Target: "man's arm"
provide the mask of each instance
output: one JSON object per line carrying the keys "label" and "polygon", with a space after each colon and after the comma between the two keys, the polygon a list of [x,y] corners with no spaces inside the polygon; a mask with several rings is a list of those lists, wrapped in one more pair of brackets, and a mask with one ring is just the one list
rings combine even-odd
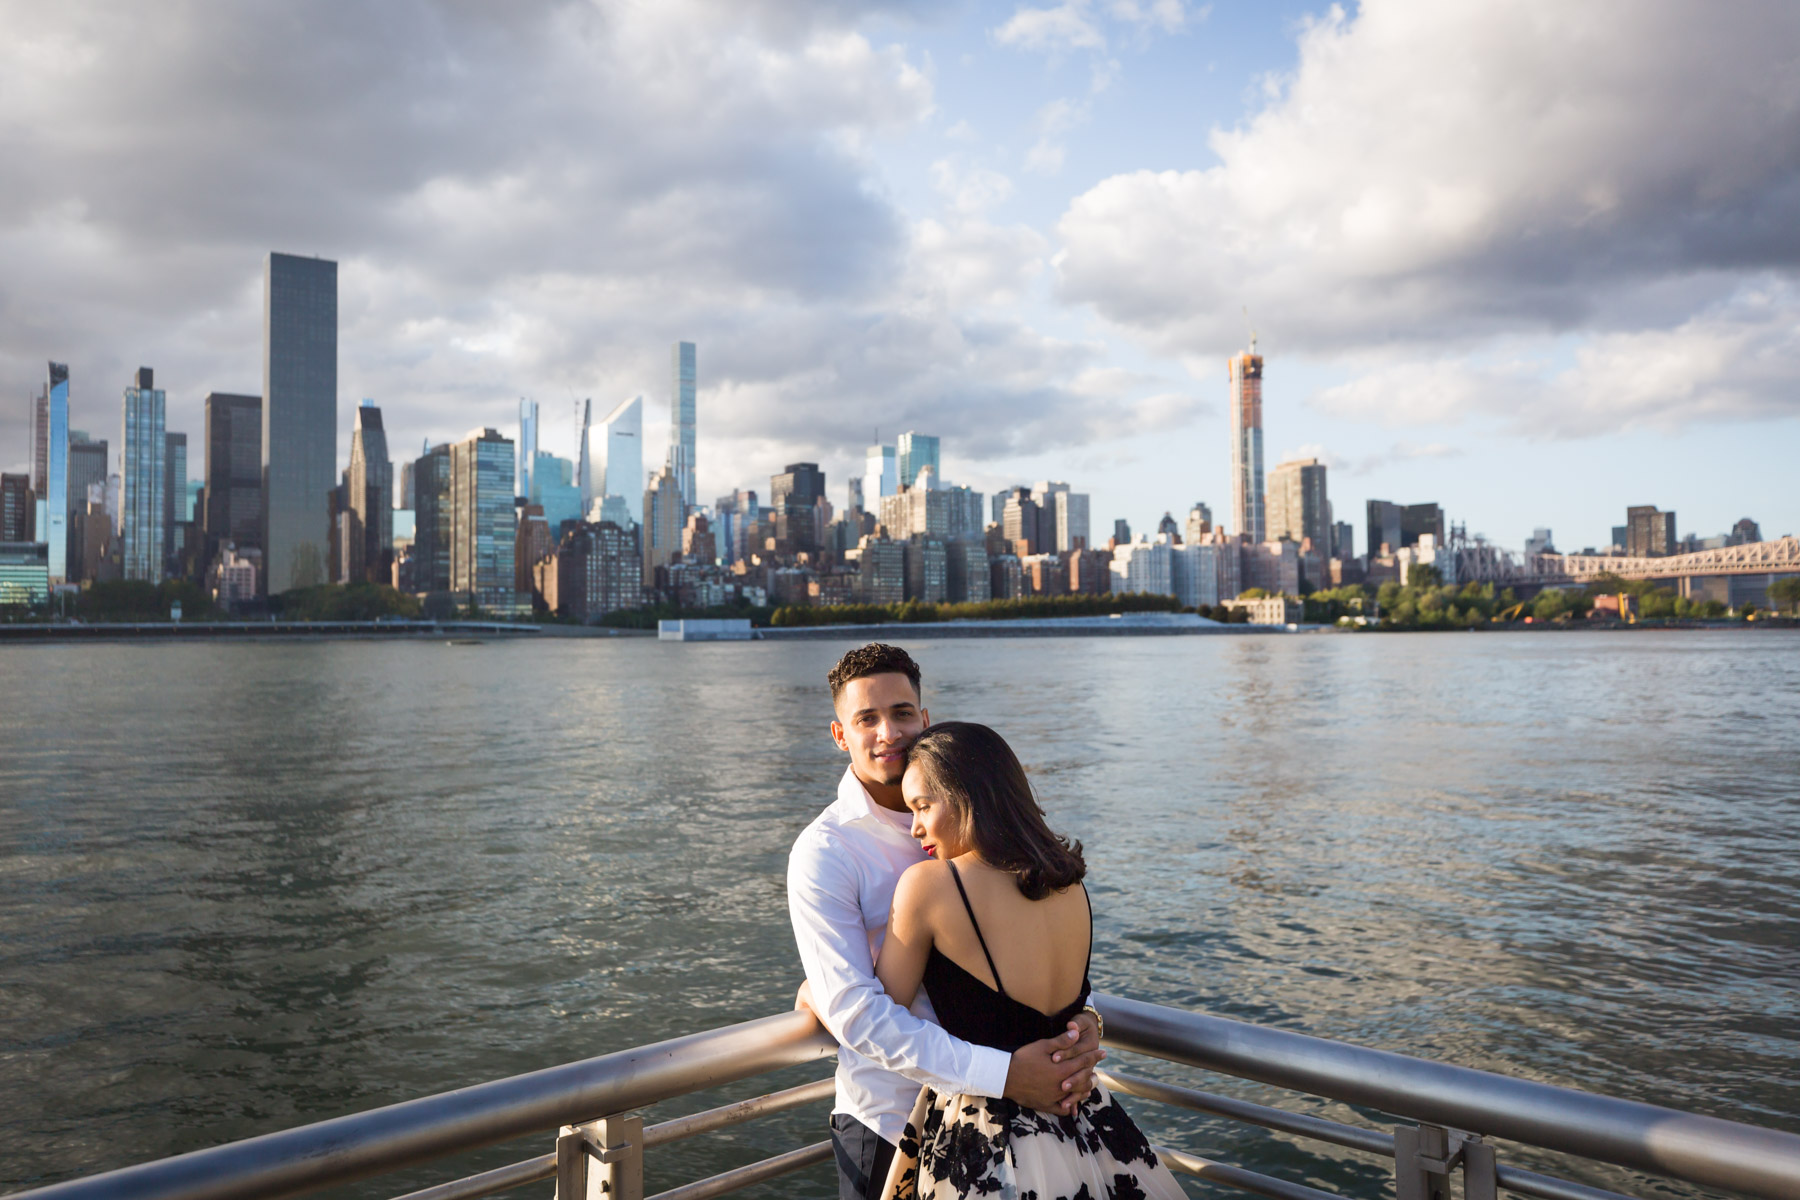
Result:
{"label": "man's arm", "polygon": [[1091,1018],[1084,1013],[1070,1033],[1029,1045],[1009,1055],[997,1049],[972,1045],[913,1015],[886,994],[875,974],[853,869],[827,846],[804,836],[790,856],[788,884],[790,913],[810,989],[810,1007],[837,1040],[881,1066],[941,1091],[1007,1097],[1041,1110],[1065,1109],[1091,1089],[1093,1067],[1102,1056]]}
{"label": "man's arm", "polygon": [[938,1090],[992,1096],[1003,1095],[1010,1058],[1005,1052],[960,1041],[892,1001],[878,982],[858,899],[859,890],[852,866],[819,840],[802,836],[790,856],[788,880],[789,909],[802,962],[811,991],[811,1006],[823,1025],[839,1042],[881,1066]]}

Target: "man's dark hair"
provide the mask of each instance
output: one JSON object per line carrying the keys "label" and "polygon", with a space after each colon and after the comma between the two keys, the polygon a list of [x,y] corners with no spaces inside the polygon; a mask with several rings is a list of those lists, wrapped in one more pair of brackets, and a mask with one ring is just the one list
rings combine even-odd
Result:
{"label": "man's dark hair", "polygon": [[917,696],[922,696],[920,684],[921,676],[920,668],[907,652],[900,648],[882,643],[871,643],[851,650],[844,654],[828,674],[828,681],[834,704],[848,683],[859,678],[890,673],[902,674],[908,678]]}

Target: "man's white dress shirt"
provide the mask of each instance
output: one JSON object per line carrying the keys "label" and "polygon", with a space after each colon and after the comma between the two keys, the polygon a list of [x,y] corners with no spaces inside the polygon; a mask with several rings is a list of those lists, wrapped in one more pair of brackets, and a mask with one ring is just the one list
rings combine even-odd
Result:
{"label": "man's white dress shirt", "polygon": [[834,1113],[848,1113],[891,1143],[898,1142],[922,1083],[942,1092],[999,1097],[1004,1091],[1011,1056],[999,1049],[975,1045],[950,1036],[938,1024],[922,987],[910,1009],[900,1007],[886,994],[873,969],[886,933],[894,890],[903,871],[927,857],[909,833],[910,816],[881,808],[847,767],[834,801],[799,835],[791,851],[788,872],[788,901],[801,959],[819,1018],[840,1044]]}

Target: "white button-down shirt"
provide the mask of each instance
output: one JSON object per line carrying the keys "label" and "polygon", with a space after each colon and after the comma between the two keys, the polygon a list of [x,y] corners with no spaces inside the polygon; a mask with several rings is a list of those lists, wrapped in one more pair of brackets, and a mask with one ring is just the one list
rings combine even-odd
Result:
{"label": "white button-down shirt", "polygon": [[835,800],[798,837],[789,856],[788,899],[800,955],[819,1018],[840,1044],[834,1113],[848,1113],[891,1143],[898,1142],[922,1083],[942,1092],[1002,1096],[1011,1057],[999,1049],[975,1045],[950,1036],[939,1025],[922,988],[909,1010],[894,1003],[875,976],[874,965],[885,936],[894,891],[901,873],[926,857],[900,816],[879,808],[850,769],[846,769]]}

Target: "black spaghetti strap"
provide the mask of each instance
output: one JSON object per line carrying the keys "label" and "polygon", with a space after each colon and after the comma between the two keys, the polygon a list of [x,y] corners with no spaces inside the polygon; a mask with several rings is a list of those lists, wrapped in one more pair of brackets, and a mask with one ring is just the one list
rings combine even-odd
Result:
{"label": "black spaghetti strap", "polygon": [[1087,961],[1084,967],[1084,984],[1090,973],[1094,936],[1094,923],[1091,896],[1083,883],[1083,893],[1088,909],[1090,921],[1090,943],[1087,956]]}
{"label": "black spaghetti strap", "polygon": [[958,871],[953,862],[946,858],[945,863],[949,868],[978,939],[995,982],[995,989],[1002,997],[1006,994],[996,967],[989,951]]}

